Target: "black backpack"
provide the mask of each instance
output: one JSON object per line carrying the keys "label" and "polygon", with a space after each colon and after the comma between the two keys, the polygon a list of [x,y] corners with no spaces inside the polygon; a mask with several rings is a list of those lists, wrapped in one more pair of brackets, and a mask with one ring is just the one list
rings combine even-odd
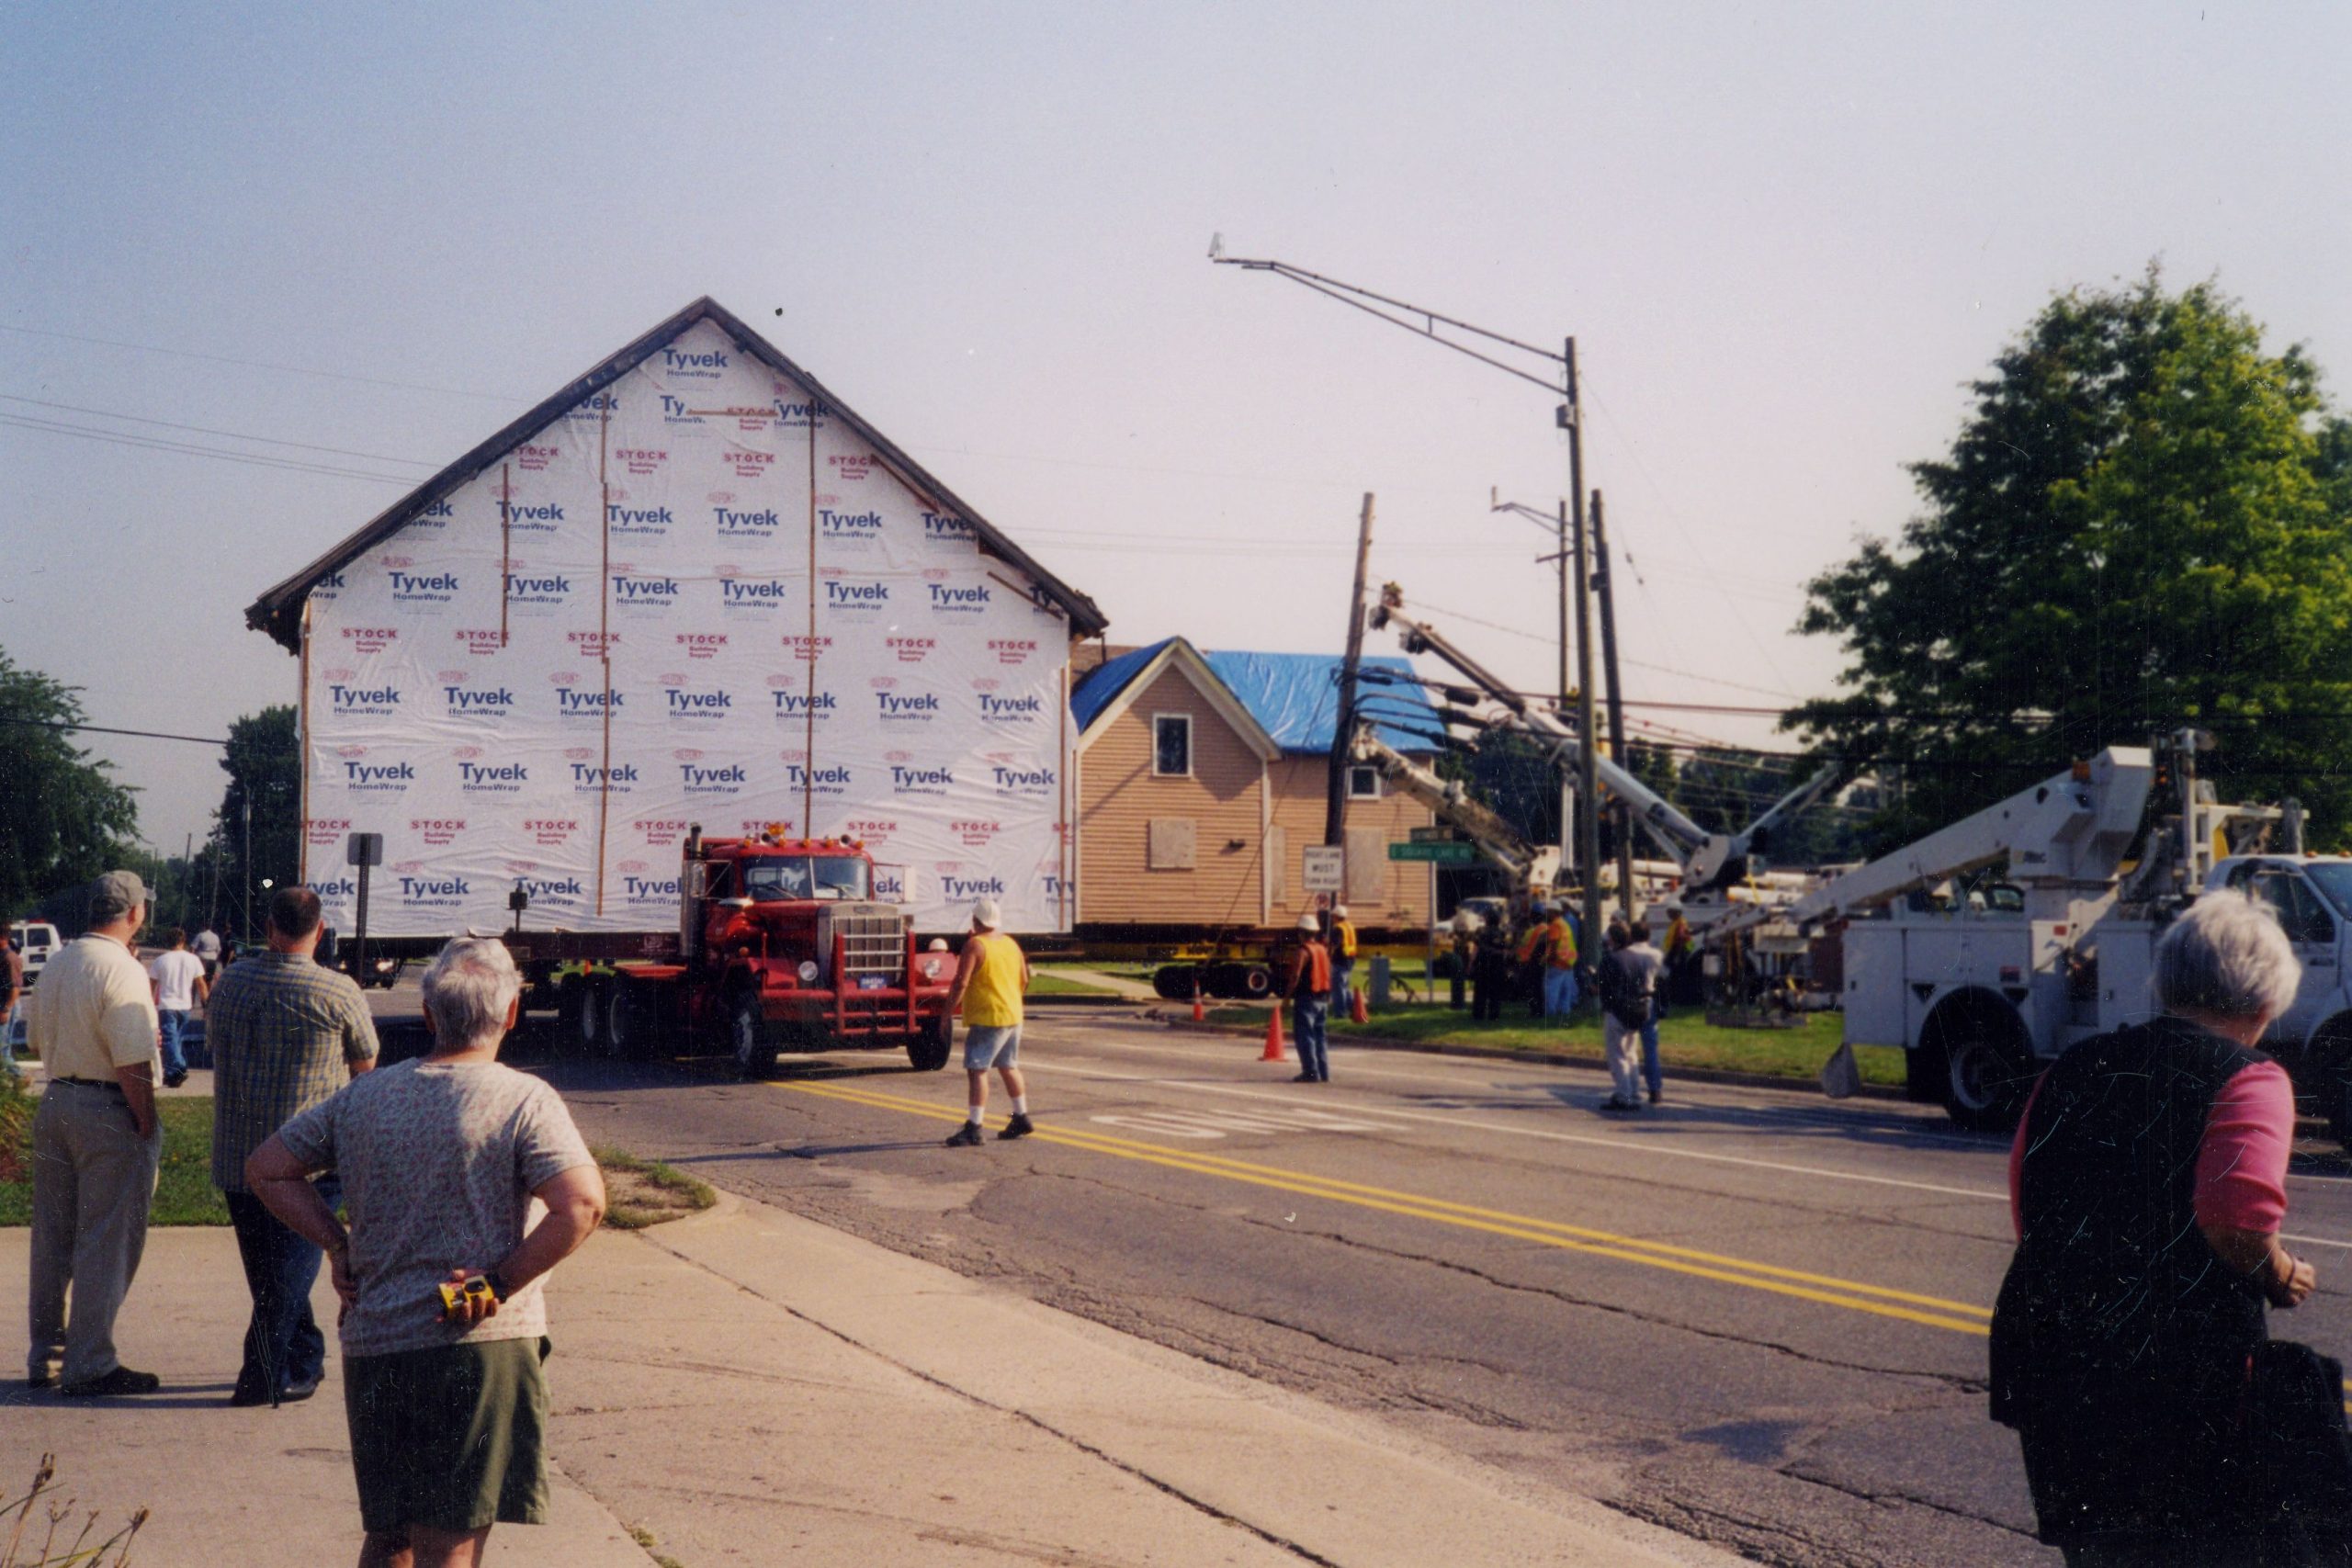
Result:
{"label": "black backpack", "polygon": [[1600,965],[1595,978],[1602,1008],[1623,1027],[1636,1030],[1649,1023],[1651,1015],[1651,998],[1648,986],[1642,982],[1620,961],[1622,954],[1611,953]]}

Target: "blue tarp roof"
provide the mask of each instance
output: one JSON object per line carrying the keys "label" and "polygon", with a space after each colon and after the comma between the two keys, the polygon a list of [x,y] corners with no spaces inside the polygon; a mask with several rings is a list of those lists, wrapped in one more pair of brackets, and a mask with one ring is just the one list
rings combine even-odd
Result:
{"label": "blue tarp roof", "polygon": [[[1202,655],[1215,674],[1286,753],[1328,754],[1332,745],[1342,659],[1337,655],[1211,651]],[[1441,748],[1442,730],[1437,715],[1413,680],[1412,665],[1400,656],[1362,658],[1361,670],[1378,673],[1359,681],[1358,706],[1385,742],[1401,750],[1425,752]],[[1083,730],[1174,638],[1118,656],[1087,674],[1071,694],[1072,714]],[[1377,674],[1402,676],[1397,682],[1382,682]]]}

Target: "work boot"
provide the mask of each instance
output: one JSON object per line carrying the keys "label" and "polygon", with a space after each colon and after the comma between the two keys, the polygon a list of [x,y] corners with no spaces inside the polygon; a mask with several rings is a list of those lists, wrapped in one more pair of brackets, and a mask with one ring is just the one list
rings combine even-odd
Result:
{"label": "work boot", "polygon": [[983,1135],[979,1125],[967,1121],[958,1131],[944,1140],[944,1147],[978,1146],[983,1143]]}
{"label": "work boot", "polygon": [[1001,1140],[1017,1139],[1030,1134],[1035,1130],[1027,1113],[1014,1113],[998,1136]]}
{"label": "work boot", "polygon": [[61,1392],[68,1398],[107,1397],[153,1393],[160,1387],[160,1379],[155,1373],[135,1371],[119,1365],[112,1371],[97,1377],[64,1384]]}

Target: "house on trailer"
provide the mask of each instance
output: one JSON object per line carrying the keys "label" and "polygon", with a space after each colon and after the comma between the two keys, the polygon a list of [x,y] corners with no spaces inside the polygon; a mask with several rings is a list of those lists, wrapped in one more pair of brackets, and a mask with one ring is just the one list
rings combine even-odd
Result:
{"label": "house on trailer", "polygon": [[[1077,918],[1082,934],[1104,941],[1165,941],[1200,931],[1288,927],[1320,900],[1304,887],[1304,850],[1324,843],[1329,758],[1337,719],[1340,660],[1335,656],[1203,651],[1178,637],[1142,648],[1082,647],[1073,654],[1074,683],[1080,822]],[[1349,769],[1345,888],[1340,896],[1360,930],[1419,942],[1436,907],[1434,866],[1390,861],[1387,848],[1434,819],[1419,802],[1387,792],[1375,769]],[[1367,670],[1406,678],[1359,700],[1389,745],[1426,759],[1442,728],[1399,657],[1364,659]]]}
{"label": "house on trailer", "polygon": [[1103,615],[745,322],[706,298],[679,311],[524,414],[254,602],[246,618],[300,659],[305,870],[338,927],[351,927],[356,889],[343,864],[348,833],[384,835],[370,921],[379,935],[419,938],[509,924],[509,893],[526,894],[532,928],[628,937],[677,928],[681,849],[693,827],[727,838],[781,822],[793,834],[858,839],[883,870],[875,894],[907,904],[924,931],[960,929],[975,897],[997,897],[1015,931],[1065,931],[1075,913],[1068,665],[1072,640],[1101,633]]}

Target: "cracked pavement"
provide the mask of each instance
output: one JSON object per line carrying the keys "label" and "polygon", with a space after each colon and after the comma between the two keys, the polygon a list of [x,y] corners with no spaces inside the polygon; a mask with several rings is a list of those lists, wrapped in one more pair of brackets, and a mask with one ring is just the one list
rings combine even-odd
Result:
{"label": "cracked pavement", "polygon": [[[1832,1106],[1809,1094],[1670,1083],[1665,1107],[1625,1123],[1593,1115],[1606,1081],[1595,1072],[1340,1048],[1329,1089],[1296,1086],[1246,1043],[1178,1034],[1121,1017],[1034,1015],[1023,1045],[1034,1113],[1050,1137],[957,1151],[938,1146],[962,1102],[962,1074],[910,1075],[900,1057],[854,1054],[786,1059],[773,1085],[729,1083],[714,1062],[646,1067],[559,1060],[547,1067],[586,1131],[799,1214],[1244,1374],[1374,1415],[1505,1473],[1532,1496],[1565,1491],[1773,1564],[2055,1564],[2037,1542],[2013,1438],[1984,1417],[1982,1337],[1803,1295],[1856,1293],[1712,1264],[1660,1265],[1657,1244],[1830,1280],[1988,1308],[2009,1251],[2001,1142],[1955,1133],[1936,1111],[1879,1100]],[[2278,1331],[2345,1353],[2352,1190],[2339,1157],[2305,1151],[2290,1186],[2290,1232],[2317,1237],[2323,1294]],[[1266,1111],[1331,1111],[1360,1130],[1268,1128]],[[1219,1138],[1126,1126],[1125,1118],[1172,1111]],[[1529,1229],[1521,1220],[1586,1228],[1611,1240]],[[853,1103],[794,1086],[885,1097],[891,1104]]]}

